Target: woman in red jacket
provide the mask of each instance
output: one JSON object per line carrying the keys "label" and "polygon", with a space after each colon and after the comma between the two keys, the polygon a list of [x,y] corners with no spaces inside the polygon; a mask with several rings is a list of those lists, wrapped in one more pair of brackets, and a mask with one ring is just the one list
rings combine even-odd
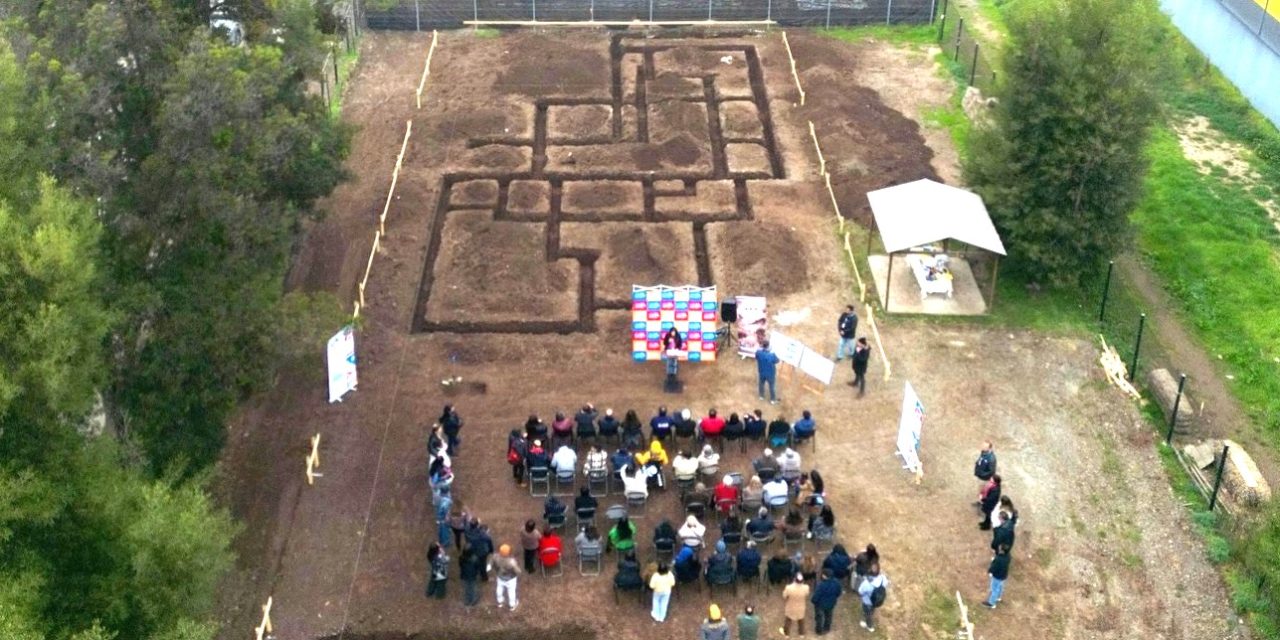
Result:
{"label": "woman in red jacket", "polygon": [[544,529],[542,536],[538,544],[538,548],[539,560],[544,567],[552,568],[558,565],[562,561],[563,545],[561,537],[557,534],[555,530],[548,527]]}

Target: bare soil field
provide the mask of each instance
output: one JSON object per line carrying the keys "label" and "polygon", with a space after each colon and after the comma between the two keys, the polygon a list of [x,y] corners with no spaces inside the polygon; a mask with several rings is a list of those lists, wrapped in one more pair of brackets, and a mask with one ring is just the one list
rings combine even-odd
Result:
{"label": "bare soil field", "polygon": [[[705,589],[679,588],[665,628],[657,628],[636,600],[613,601],[609,560],[603,576],[580,577],[571,551],[564,577],[523,576],[519,611],[499,610],[488,582],[479,607],[463,608],[455,565],[446,601],[425,600],[426,545],[436,537],[426,473],[425,431],[445,403],[455,403],[465,419],[454,497],[492,527],[496,542],[516,543],[519,524],[541,514],[541,501],[513,483],[505,459],[505,435],[532,413],[570,412],[585,402],[650,417],[659,405],[725,414],[757,409],[754,365],[725,353],[715,364],[682,366],[683,394],[663,394],[661,367],[630,362],[629,284],[716,284],[721,296],[766,294],[772,312],[799,319],[784,331],[816,348],[835,350],[834,319],[853,294],[807,129],[815,121],[845,213],[866,220],[865,191],[936,174],[935,156],[903,96],[887,100],[861,80],[869,60],[912,66],[877,43],[854,47],[801,31],[791,38],[810,99],[800,108],[778,33],[511,31],[494,39],[442,32],[422,110],[412,100],[430,37],[376,33],[368,36],[343,115],[361,127],[349,167],[355,179],[330,198],[331,217],[313,230],[292,275],[292,285],[350,293],[362,269],[406,119],[415,130],[368,291],[358,340],[361,387],[340,404],[329,405],[318,381],[286,379],[248,407],[231,430],[219,487],[245,529],[237,542],[241,565],[224,590],[225,639],[246,637],[271,595],[277,637],[316,640],[692,637],[712,598]],[[842,541],[851,549],[876,542],[893,585],[876,634],[891,638],[953,638],[948,602],[957,589],[972,606],[985,594],[989,536],[977,530],[971,463],[983,438],[995,440],[1007,488],[1021,512],[1012,578],[1000,609],[974,611],[981,638],[1240,638],[1223,589],[1166,480],[1137,409],[1104,382],[1091,344],[1071,339],[894,319],[881,326],[894,377],[874,362],[867,397],[856,399],[845,365],[821,395],[784,381],[780,406],[762,408],[792,418],[809,408],[820,422],[817,447],[801,449],[805,467],[822,470]],[[893,454],[902,386],[910,379],[925,403],[924,483],[914,485]],[[781,592],[747,587],[713,598],[729,614],[755,603],[772,637],[781,617]],[[655,494],[639,523],[642,556],[650,556],[652,526],[681,514],[673,491]],[[323,433],[323,477],[307,487],[302,468],[308,436]],[[835,635],[858,638],[855,597],[845,595],[836,614]],[[745,471],[758,452],[731,446],[721,469]]]}

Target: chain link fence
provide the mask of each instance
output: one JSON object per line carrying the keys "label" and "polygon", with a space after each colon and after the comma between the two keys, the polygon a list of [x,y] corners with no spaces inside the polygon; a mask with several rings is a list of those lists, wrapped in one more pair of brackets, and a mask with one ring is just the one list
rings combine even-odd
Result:
{"label": "chain link fence", "polygon": [[366,0],[366,23],[372,29],[424,30],[454,28],[476,23],[604,22],[608,23],[733,21],[738,22],[765,21],[790,26],[826,27],[877,24],[926,24],[932,22],[939,0],[410,0],[376,1],[373,5]]}
{"label": "chain link fence", "polygon": [[1218,0],[1224,6],[1274,52],[1280,55],[1280,0]]}

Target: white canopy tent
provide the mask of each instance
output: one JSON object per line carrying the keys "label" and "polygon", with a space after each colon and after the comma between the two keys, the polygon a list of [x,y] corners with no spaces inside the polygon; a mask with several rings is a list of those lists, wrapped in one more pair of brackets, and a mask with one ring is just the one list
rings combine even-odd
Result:
{"label": "white canopy tent", "polygon": [[[1007,254],[981,197],[972,192],[927,179],[922,179],[866,193],[873,215],[874,231],[878,230],[885,250],[889,257],[889,283],[891,284],[894,253],[953,240],[1002,256]],[[990,286],[990,304],[994,303],[996,272],[993,268]],[[868,255],[874,234],[868,234]],[[885,294],[885,307],[888,308],[888,290]]]}

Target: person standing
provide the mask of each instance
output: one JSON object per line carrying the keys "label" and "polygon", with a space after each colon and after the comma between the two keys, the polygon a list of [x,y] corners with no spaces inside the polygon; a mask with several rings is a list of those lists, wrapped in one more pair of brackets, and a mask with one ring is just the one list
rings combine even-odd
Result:
{"label": "person standing", "polygon": [[1011,550],[1016,538],[1015,528],[1017,523],[1017,514],[1005,512],[1001,514],[1001,524],[993,530],[993,539],[990,547],[994,551],[1003,546]]}
{"label": "person standing", "polygon": [[499,556],[493,563],[493,567],[496,574],[496,593],[498,608],[504,608],[509,599],[511,611],[515,611],[519,604],[517,594],[518,577],[522,572],[518,562],[512,557],[510,545],[504,544],[499,548]]}
{"label": "person standing", "polygon": [[779,357],[771,351],[769,341],[764,340],[755,355],[758,373],[758,395],[760,400],[764,400],[764,390],[766,383],[769,387],[770,399],[770,404],[778,404],[776,389],[776,374]]}
{"label": "person standing", "polygon": [[869,569],[867,575],[862,578],[857,588],[861,601],[863,617],[859,625],[871,632],[875,631],[874,616],[875,609],[879,608],[885,601],[889,584],[888,578],[882,574],[878,564],[872,564]]}
{"label": "person standing", "polygon": [[669,378],[676,376],[678,372],[679,352],[684,351],[684,341],[678,330],[673,325],[663,337],[661,342],[662,352],[662,358],[666,364],[666,373]]}
{"label": "person standing", "polygon": [[520,533],[520,539],[523,552],[524,571],[532,574],[535,570],[538,550],[542,538],[542,534],[537,528],[536,522],[532,519],[528,519]]}
{"label": "person standing", "polygon": [[449,558],[444,550],[446,548],[439,543],[434,542],[429,545],[427,556],[428,560],[428,580],[425,592],[426,597],[445,598],[447,582]]}
{"label": "person standing", "polygon": [[856,334],[856,330],[858,323],[858,318],[853,305],[846,305],[845,312],[840,315],[837,323],[837,327],[839,338],[839,342],[835,360],[837,363],[847,355],[851,355],[854,351],[854,341]]}
{"label": "person standing", "polygon": [[844,590],[840,581],[828,570],[823,570],[821,580],[815,589],[811,598],[815,611],[815,619],[814,630],[817,635],[824,635],[830,631],[833,619],[834,610],[838,600]]}
{"label": "person standing", "polygon": [[460,577],[464,584],[464,605],[468,607],[474,606],[479,600],[477,589],[477,583],[484,570],[483,561],[473,548],[468,547],[463,551],[459,561]]}
{"label": "person standing", "polygon": [[675,577],[670,571],[666,562],[658,564],[657,570],[650,578],[648,585],[653,592],[651,616],[655,622],[665,622],[672,590],[676,582]]}
{"label": "person standing", "polygon": [[729,625],[723,618],[719,607],[715,604],[709,605],[708,617],[701,626],[699,636],[700,640],[729,640]]}
{"label": "person standing", "polygon": [[742,614],[737,615],[738,640],[758,640],[758,635],[761,622],[752,605],[746,605]]}
{"label": "person standing", "polygon": [[852,367],[855,377],[854,381],[850,384],[858,388],[858,397],[864,397],[866,382],[865,378],[870,358],[870,349],[868,341],[864,336],[857,339],[852,356]]}
{"label": "person standing", "polygon": [[997,471],[997,458],[991,441],[984,441],[982,449],[974,464],[974,475],[985,485]]}
{"label": "person standing", "polygon": [[451,405],[445,405],[443,409],[442,414],[438,421],[441,425],[446,437],[447,449],[447,453],[451,456],[456,456],[460,445],[460,432],[464,424],[463,420],[458,413],[455,406]]}
{"label": "person standing", "polygon": [[996,552],[989,566],[988,573],[990,580],[990,587],[988,596],[982,605],[994,609],[1003,597],[1004,583],[1008,576],[1011,560],[1009,546],[1002,544],[997,547]]}
{"label": "person standing", "polygon": [[1001,490],[1002,480],[1000,474],[993,474],[989,481],[980,494],[980,506],[982,510],[984,518],[979,524],[980,530],[990,530],[992,527],[992,512],[999,505],[1002,489]]}
{"label": "person standing", "polygon": [[527,435],[519,430],[512,429],[509,435],[508,442],[507,462],[511,465],[513,477],[519,486],[524,486],[525,465],[525,461],[528,454],[528,448]]}
{"label": "person standing", "polygon": [[807,602],[810,595],[810,587],[805,582],[802,574],[796,573],[792,582],[783,590],[784,610],[784,626],[778,631],[784,636],[788,636],[792,623],[796,623],[798,634],[802,636],[805,634],[804,623],[806,615]]}

